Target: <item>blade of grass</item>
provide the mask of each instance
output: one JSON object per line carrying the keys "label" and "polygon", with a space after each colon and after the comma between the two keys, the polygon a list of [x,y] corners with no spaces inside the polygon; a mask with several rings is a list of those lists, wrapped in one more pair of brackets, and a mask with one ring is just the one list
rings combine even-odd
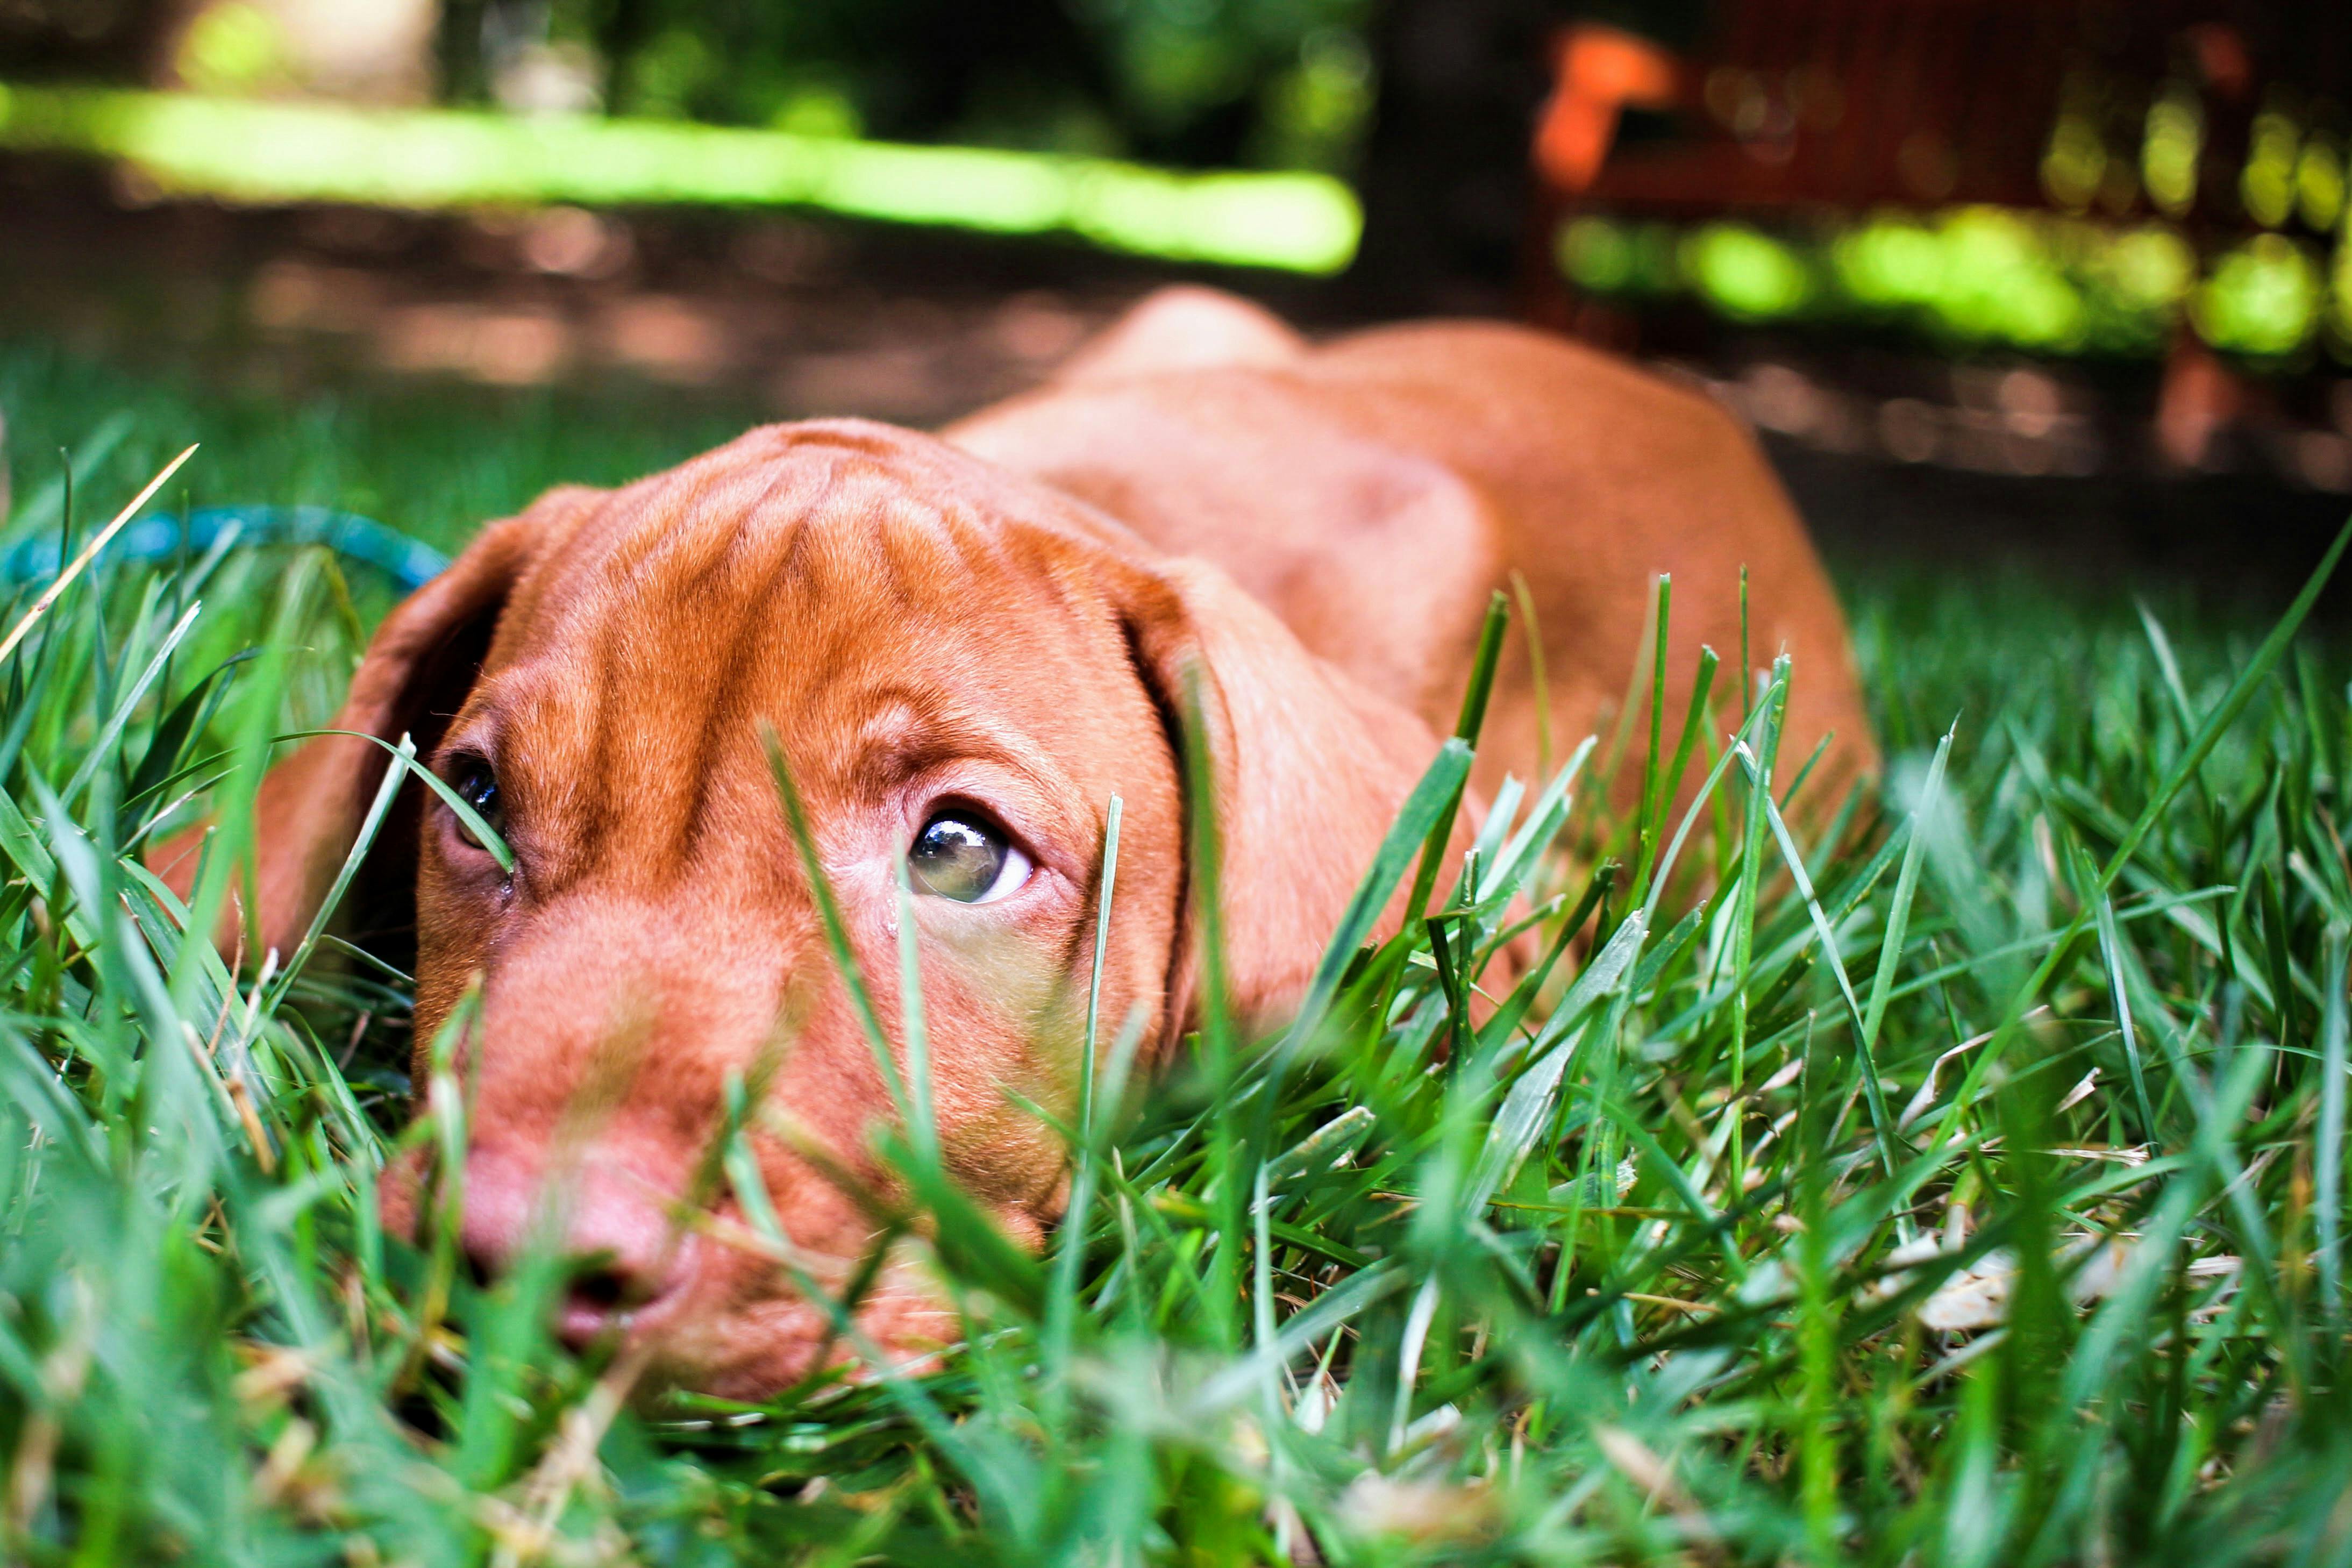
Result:
{"label": "blade of grass", "polygon": [[893,879],[899,973],[900,1024],[908,1093],[908,1135],[917,1157],[926,1167],[937,1168],[940,1156],[927,1022],[921,988],[919,932],[906,855],[894,856]]}
{"label": "blade of grass", "polygon": [[901,1121],[911,1125],[916,1113],[895,1055],[866,986],[838,903],[818,852],[803,803],[780,738],[772,726],[763,725],[761,733],[772,777],[820,921],[833,963]]}
{"label": "blade of grass", "polygon": [[2313,1212],[2315,1237],[2315,1259],[2323,1311],[2335,1333],[2341,1336],[2345,1331],[2346,1301],[2343,1274],[2342,1186],[2346,1157],[2346,1123],[2347,1058],[2347,937],[2340,926],[2327,932],[2325,968],[2326,980],[2320,1045],[2320,1084],[2314,1154],[2315,1173]]}
{"label": "blade of grass", "polygon": [[1661,572],[1654,581],[1654,600],[1650,612],[1653,627],[1647,742],[1643,763],[1643,786],[1634,837],[1634,871],[1628,897],[1634,903],[1643,902],[1657,849],[1658,824],[1665,807],[1660,795],[1665,786],[1661,752],[1664,715],[1668,645],[1670,641],[1672,576]]}
{"label": "blade of grass", "polygon": [[1895,1142],[1898,1134],[1888,1113],[1864,1011],[1846,972],[1838,948],[1835,931],[1816,896],[1801,856],[1778,808],[1771,803],[1754,757],[1742,743],[1735,749],[1754,789],[1762,798],[1764,812],[1838,987],[1855,1032],[1856,1050],[1883,1167],[1891,1179],[1898,1167]]}
{"label": "blade of grass", "polygon": [[[1478,641],[1453,739],[1464,747],[1475,747],[1483,726],[1507,623],[1507,602],[1499,592],[1492,595]],[[1408,920],[1426,910],[1442,864],[1467,776],[1465,773],[1444,808],[1429,826],[1406,907]]]}
{"label": "blade of grass", "polygon": [[1923,825],[1939,801],[1958,720],[1940,739],[1907,826],[1907,837],[1894,894],[1889,902],[1878,963],[1873,975],[1870,998],[1864,1016],[1863,1037],[1865,1049],[1875,1046],[1885,1017],[1906,941],[1926,845]]}
{"label": "blade of grass", "polygon": [[199,448],[193,444],[168,463],[109,523],[100,530],[52,583],[37,597],[30,608],[0,641],[0,662],[5,662],[25,637],[106,545]]}
{"label": "blade of grass", "polygon": [[[2128,865],[2178,794],[2194,775],[2286,652],[2352,541],[2352,521],[2340,531],[2303,588],[2192,737],[2103,867],[2092,894],[2104,894]],[[1969,1069],[1960,1097],[1972,1098],[1985,1078],[2001,1059],[2023,1016],[2050,980],[2090,915],[2078,911],[2056,944],[2013,996],[1992,1039]]]}
{"label": "blade of grass", "polygon": [[393,753],[398,765],[388,767],[341,867],[292,954],[285,962],[263,1005],[264,1012],[273,1013],[279,1007],[305,966],[373,844],[404,780],[405,770],[415,762],[415,743],[405,733]]}
{"label": "blade of grass", "polygon": [[1551,776],[1550,759],[1552,755],[1551,716],[1542,636],[1531,591],[1524,574],[1515,567],[1509,574],[1522,625],[1522,637],[1528,655],[1531,700],[1534,705],[1536,730],[1536,777],[1542,778]]}
{"label": "blade of grass", "polygon": [[1045,1363],[1055,1377],[1056,1404],[1052,1411],[1056,1435],[1069,1415],[1065,1393],[1079,1304],[1079,1284],[1094,1205],[1097,1153],[1098,1049],[1101,991],[1109,942],[1109,923],[1115,898],[1123,798],[1115,793],[1108,799],[1103,831],[1093,960],[1090,971],[1080,1074],[1078,1124],[1071,1192],[1055,1240],[1055,1254],[1050,1283],[1043,1353]]}
{"label": "blade of grass", "polygon": [[[2100,949],[2114,1005],[2142,1134],[2153,1151],[2161,1151],[2160,1133],[2147,1091],[2145,1070],[2132,1014],[2118,925],[2112,900],[2105,891],[2095,895],[2095,911]],[[2084,861],[2084,883],[2091,881],[2087,856],[2077,850]]]}

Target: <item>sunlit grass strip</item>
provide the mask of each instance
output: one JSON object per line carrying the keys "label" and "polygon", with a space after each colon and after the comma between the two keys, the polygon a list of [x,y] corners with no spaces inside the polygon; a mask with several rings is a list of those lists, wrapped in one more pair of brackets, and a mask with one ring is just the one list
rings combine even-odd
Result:
{"label": "sunlit grass strip", "polygon": [[327,200],[423,209],[551,203],[805,206],[860,217],[1013,234],[1069,233],[1110,249],[1172,258],[1326,274],[1345,268],[1357,248],[1361,213],[1347,186],[1324,175],[1276,173],[1181,174],[1107,160],[989,149],[921,146],[583,115],[513,117],[471,111],[367,109],[317,103],[262,103],[164,93],[0,86],[0,147],[96,155],[127,161],[166,192],[252,204]]}

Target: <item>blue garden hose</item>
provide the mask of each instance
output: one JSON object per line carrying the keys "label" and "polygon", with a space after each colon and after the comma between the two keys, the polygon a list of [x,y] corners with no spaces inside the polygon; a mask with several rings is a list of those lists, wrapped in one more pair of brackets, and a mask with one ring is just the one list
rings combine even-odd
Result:
{"label": "blue garden hose", "polygon": [[[420,542],[367,518],[322,507],[227,506],[196,510],[184,515],[153,514],[125,525],[100,554],[98,564],[150,563],[199,558],[233,527],[243,544],[323,545],[346,557],[380,569],[408,592],[419,587],[447,567],[447,557]],[[0,558],[0,580],[12,586],[53,578],[60,568],[59,540],[53,534],[25,539]]]}

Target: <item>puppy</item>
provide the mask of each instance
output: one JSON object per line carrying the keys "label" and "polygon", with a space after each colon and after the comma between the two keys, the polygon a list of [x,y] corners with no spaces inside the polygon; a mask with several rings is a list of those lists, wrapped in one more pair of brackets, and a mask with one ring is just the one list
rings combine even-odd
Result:
{"label": "puppy", "polygon": [[[1791,509],[1745,436],[1710,405],[1589,351],[1503,326],[1428,325],[1370,332],[1313,349],[1255,308],[1194,289],[1150,300],[1047,387],[930,437],[854,419],[774,426],[620,490],[559,489],[499,524],[383,623],[335,727],[394,740],[404,733],[512,849],[508,871],[445,805],[409,792],[415,883],[418,1059],[477,980],[480,1011],[463,1050],[474,1097],[462,1238],[485,1270],[514,1259],[552,1190],[584,1271],[561,1310],[573,1342],[623,1331],[659,1379],[740,1397],[776,1390],[835,1352],[832,1323],[724,1226],[677,1225],[682,1201],[742,1222],[695,1179],[738,1079],[793,1132],[755,1140],[761,1177],[793,1248],[828,1288],[848,1278],[875,1227],[844,1185],[877,1178],[869,1140],[892,1106],[780,807],[768,747],[788,766],[862,973],[895,976],[906,866],[944,1163],[1014,1238],[1034,1245],[1063,1201],[1063,1150],[1013,1100],[1073,1104],[1109,797],[1125,800],[1101,1016],[1146,1017],[1145,1058],[1161,1058],[1196,1022],[1201,971],[1181,718],[1198,700],[1219,824],[1228,992],[1244,1022],[1270,1026],[1296,1003],[1363,868],[1451,722],[1489,595],[1516,568],[1528,583],[1548,666],[1550,733],[1580,738],[1628,680],[1656,571],[1675,574],[1672,668],[1686,672],[1700,641],[1738,649],[1738,573],[1749,567],[1759,653],[1797,656],[1788,749],[1801,756],[1830,732],[1832,784],[1873,761],[1839,611]],[[252,913],[268,944],[290,952],[348,853],[386,764],[380,747],[332,737],[305,743],[265,780]],[[1538,689],[1523,647],[1503,663],[1477,769],[1482,784],[1535,770]],[[951,1324],[920,1279],[891,1268],[866,1300],[859,1327],[892,1354],[951,1337]],[[387,1223],[414,1226],[418,1173],[387,1175]],[[191,878],[199,828],[157,852],[166,877]],[[871,986],[883,1032],[901,1041],[896,984]]]}

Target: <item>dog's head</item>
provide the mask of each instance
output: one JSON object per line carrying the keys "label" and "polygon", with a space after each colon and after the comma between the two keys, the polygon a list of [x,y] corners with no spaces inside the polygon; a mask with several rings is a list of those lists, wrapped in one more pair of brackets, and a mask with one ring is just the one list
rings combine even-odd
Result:
{"label": "dog's head", "polygon": [[[920,436],[858,422],[767,427],[672,471],[614,492],[561,490],[500,524],[384,623],[337,726],[425,745],[434,769],[507,840],[510,873],[435,798],[415,821],[418,1061],[477,983],[480,1011],[459,1052],[473,1101],[464,1191],[466,1246],[490,1269],[514,1258],[553,1197],[573,1250],[605,1260],[572,1288],[562,1319],[575,1340],[625,1327],[667,1380],[745,1395],[808,1373],[834,1342],[829,1321],[768,1258],[728,1241],[744,1224],[727,1184],[698,1180],[736,1080],[761,1096],[751,1140],[782,1229],[828,1286],[849,1276],[877,1226],[849,1189],[879,1180],[872,1135],[894,1116],[887,1083],[828,948],[819,902],[782,807],[772,756],[789,773],[884,1034],[899,1058],[900,866],[906,868],[943,1163],[1014,1237],[1034,1242],[1060,1206],[1064,1150],[1020,1100],[1062,1110],[1074,1103],[1110,797],[1125,802],[1101,1003],[1105,1034],[1139,1009],[1149,1059],[1192,1026],[1199,962],[1182,751],[1197,700],[1214,788],[1229,994],[1241,1018],[1272,1020],[1297,999],[1362,868],[1436,744],[1423,726],[1312,660],[1277,621],[1211,567],[1157,559],[1098,513]],[[257,917],[268,942],[289,949],[348,851],[386,763],[380,747],[315,740],[269,775],[260,805]],[[861,1326],[894,1352],[950,1336],[921,1282],[886,1268]],[[403,1168],[387,1180],[389,1220],[413,1225],[421,1176]]]}

